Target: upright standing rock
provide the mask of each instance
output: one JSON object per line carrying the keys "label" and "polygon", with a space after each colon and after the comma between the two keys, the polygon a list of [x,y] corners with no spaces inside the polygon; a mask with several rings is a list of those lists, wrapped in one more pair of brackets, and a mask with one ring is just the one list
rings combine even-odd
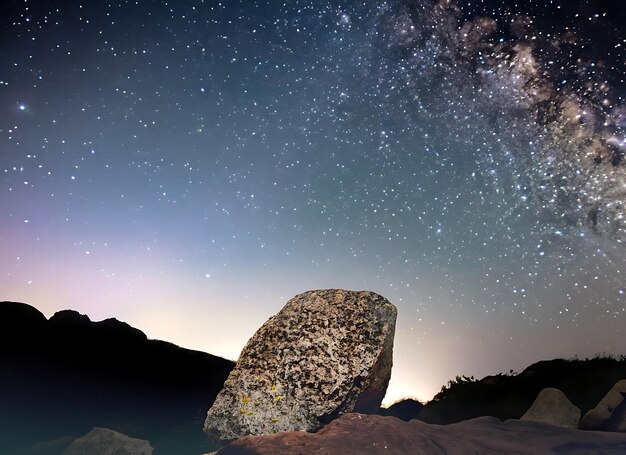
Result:
{"label": "upright standing rock", "polygon": [[266,321],[245,346],[235,367],[207,415],[204,430],[212,439],[229,440],[249,434],[268,434],[283,431],[314,431],[343,413],[354,411],[366,412],[377,410],[385,393],[391,373],[393,342],[397,309],[381,295],[366,291],[360,292],[332,289],[305,292],[289,300],[280,312]]}

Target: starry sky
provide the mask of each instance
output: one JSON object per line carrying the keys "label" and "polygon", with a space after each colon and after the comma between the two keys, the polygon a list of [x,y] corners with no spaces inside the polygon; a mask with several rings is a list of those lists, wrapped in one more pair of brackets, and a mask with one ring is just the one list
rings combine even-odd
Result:
{"label": "starry sky", "polygon": [[0,299],[28,302],[49,316],[60,309],[73,308],[97,320],[115,316],[154,337],[233,359],[259,326],[297,293],[320,288],[370,289],[388,298],[398,309],[393,372],[386,403],[408,395],[426,401],[456,374],[482,376],[521,369],[539,359],[626,353],[626,7],[621,0],[498,1],[494,0],[261,0],[113,1],[9,0],[0,10]]}

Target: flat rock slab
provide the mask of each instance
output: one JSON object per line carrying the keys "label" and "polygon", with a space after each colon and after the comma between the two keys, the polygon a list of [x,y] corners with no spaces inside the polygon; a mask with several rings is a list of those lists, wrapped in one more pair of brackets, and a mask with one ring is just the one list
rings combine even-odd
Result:
{"label": "flat rock slab", "polygon": [[84,436],[75,440],[63,451],[63,455],[151,455],[153,450],[148,441],[132,438],[116,431],[104,428],[96,427]]}
{"label": "flat rock slab", "polygon": [[289,300],[279,313],[272,317],[257,331],[244,348],[236,365],[207,415],[204,430],[211,438],[222,440],[231,440],[249,434],[268,434],[287,431],[314,431],[340,415],[351,411],[370,412],[377,410],[385,394],[391,373],[393,342],[397,309],[383,297],[373,292],[330,289],[306,292]]}
{"label": "flat rock slab", "polygon": [[493,417],[481,417],[450,425],[434,425],[415,420],[407,422],[391,417],[353,413],[344,415],[316,433],[294,432],[260,436],[246,436],[217,451],[218,455],[298,455],[375,454],[450,455],[480,454],[485,455],[526,455],[549,454],[574,455],[622,455],[626,453],[626,435],[619,433],[597,432],[563,428],[541,423],[510,420],[503,422]]}

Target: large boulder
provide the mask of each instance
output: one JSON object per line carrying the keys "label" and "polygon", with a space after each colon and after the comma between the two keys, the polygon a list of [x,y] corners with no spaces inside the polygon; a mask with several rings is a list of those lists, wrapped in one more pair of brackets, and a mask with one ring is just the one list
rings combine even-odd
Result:
{"label": "large boulder", "polygon": [[95,427],[88,433],[84,436],[75,440],[63,451],[63,455],[151,455],[153,450],[148,441],[133,438],[106,428]]}
{"label": "large boulder", "polygon": [[539,394],[531,406],[521,418],[521,420],[539,422],[566,428],[577,428],[580,420],[581,412],[566,396],[562,391],[554,388],[545,388]]}
{"label": "large boulder", "polygon": [[352,413],[343,415],[316,433],[290,432],[270,435],[248,436],[237,440],[218,451],[216,455],[277,455],[364,454],[459,455],[475,454],[492,455],[553,454],[572,455],[595,454],[616,455],[626,453],[626,433],[591,432],[557,427],[536,422],[526,422],[515,419],[502,422],[494,417],[482,417],[448,425],[431,425],[418,420],[402,421],[396,418]]}
{"label": "large boulder", "polygon": [[269,434],[284,431],[315,431],[341,414],[354,411],[373,413],[378,409],[386,391],[391,372],[393,343],[397,310],[387,299],[373,292],[331,289],[305,292],[289,300],[279,313],[272,317],[257,331],[244,348],[236,365],[207,415],[204,430],[212,439],[231,440],[249,434]]}
{"label": "large boulder", "polygon": [[579,428],[589,430],[626,431],[626,402],[625,398],[626,394],[626,379],[621,379],[614,386],[598,404],[597,406],[586,413],[581,420]]}

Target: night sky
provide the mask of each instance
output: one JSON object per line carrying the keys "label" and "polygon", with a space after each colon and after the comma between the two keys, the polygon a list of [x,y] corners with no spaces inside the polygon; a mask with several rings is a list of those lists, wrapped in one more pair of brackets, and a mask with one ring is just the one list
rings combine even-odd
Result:
{"label": "night sky", "polygon": [[48,315],[72,307],[96,320],[114,316],[142,330],[150,337],[234,359],[255,330],[297,293],[322,287],[377,291],[398,307],[393,374],[386,402],[407,396],[428,400],[450,379],[460,374],[480,376],[521,369],[539,359],[626,353],[626,8],[623,0],[485,1],[376,0],[268,0],[108,1],[11,0],[0,5],[0,297],[32,304]]}

